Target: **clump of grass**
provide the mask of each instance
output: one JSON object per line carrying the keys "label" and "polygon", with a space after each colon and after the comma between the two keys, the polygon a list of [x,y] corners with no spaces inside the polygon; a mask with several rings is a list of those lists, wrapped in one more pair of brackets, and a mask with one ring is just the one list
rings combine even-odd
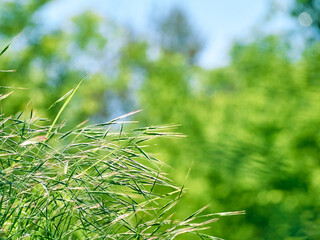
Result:
{"label": "clump of grass", "polygon": [[194,223],[201,211],[194,214],[182,221],[176,221],[170,211],[181,195],[181,189],[175,186],[160,170],[162,163],[142,149],[145,143],[157,137],[172,135],[165,132],[170,126],[134,129],[128,132],[113,132],[109,130],[111,126],[119,123],[119,119],[110,121],[106,123],[75,128],[64,133],[60,133],[62,125],[45,125],[46,120],[38,118],[31,114],[29,119],[22,120],[18,117],[9,117],[1,116],[0,129],[1,146],[0,151],[1,160],[0,173],[0,225],[2,237],[6,239],[171,239],[178,235],[188,232],[195,232],[216,218],[200,223]]}
{"label": "clump of grass", "polygon": [[[192,233],[202,239],[213,237],[198,233],[207,227],[209,223],[216,221],[220,215],[231,215],[236,213],[230,213],[202,215],[203,208],[180,221],[175,219],[173,209],[182,194],[182,188],[175,186],[162,171],[163,163],[145,151],[145,147],[148,142],[159,137],[177,137],[181,135],[171,132],[173,125],[139,128],[125,131],[123,119],[133,113],[128,114],[105,123],[92,125],[81,124],[70,130],[63,131],[64,124],[56,124],[61,113],[68,103],[79,85],[59,100],[65,102],[51,125],[48,120],[40,118],[31,112],[29,117],[0,115],[0,238],[5,239],[173,239],[180,235]],[[0,95],[0,100],[6,99],[10,94]],[[121,124],[117,131],[112,127]]]}

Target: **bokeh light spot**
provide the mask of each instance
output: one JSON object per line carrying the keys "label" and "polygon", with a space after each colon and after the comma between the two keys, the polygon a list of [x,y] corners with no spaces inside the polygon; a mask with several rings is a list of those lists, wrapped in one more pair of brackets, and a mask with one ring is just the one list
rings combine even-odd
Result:
{"label": "bokeh light spot", "polygon": [[303,12],[299,15],[298,20],[301,26],[307,27],[311,25],[313,21],[313,20],[310,14],[306,12]]}

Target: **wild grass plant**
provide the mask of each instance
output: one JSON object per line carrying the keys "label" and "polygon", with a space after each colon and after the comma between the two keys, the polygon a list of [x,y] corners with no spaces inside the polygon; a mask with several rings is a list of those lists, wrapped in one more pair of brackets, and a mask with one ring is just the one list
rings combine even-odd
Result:
{"label": "wild grass plant", "polygon": [[[236,213],[209,214],[203,215],[204,208],[179,221],[175,218],[174,209],[183,192],[183,187],[177,187],[162,171],[164,164],[144,149],[148,143],[157,137],[180,137],[180,134],[172,132],[173,125],[125,129],[125,125],[133,123],[123,120],[134,112],[101,124],[88,125],[84,123],[65,131],[65,122],[58,124],[60,115],[72,98],[81,82],[77,86],[56,102],[64,102],[56,118],[52,121],[38,117],[32,110],[27,116],[21,113],[13,116],[0,115],[0,239],[175,239],[178,235],[193,234],[201,239],[215,239],[199,232],[223,215],[231,215]],[[0,96],[0,104],[5,99],[9,100],[11,92]]]}

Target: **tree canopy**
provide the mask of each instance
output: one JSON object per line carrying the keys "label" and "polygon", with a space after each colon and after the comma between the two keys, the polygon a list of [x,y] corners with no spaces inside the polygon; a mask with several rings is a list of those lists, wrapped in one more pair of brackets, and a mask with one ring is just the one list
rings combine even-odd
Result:
{"label": "tree canopy", "polygon": [[[88,71],[84,84],[64,115],[72,123],[78,123],[90,117],[95,121],[137,109],[145,110],[131,119],[140,121],[141,125],[182,124],[177,130],[188,136],[183,140],[167,139],[150,148],[159,152],[160,157],[172,166],[171,174],[175,180],[188,188],[189,194],[177,208],[177,215],[184,215],[187,208],[195,210],[209,202],[211,212],[246,210],[246,215],[222,219],[208,232],[219,237],[238,240],[243,239],[269,240],[274,239],[319,239],[320,208],[319,203],[320,99],[320,45],[315,41],[306,43],[306,48],[298,61],[290,59],[290,45],[279,36],[264,36],[250,43],[235,43],[230,53],[230,65],[210,70],[197,66],[195,60],[203,45],[195,29],[181,9],[175,9],[159,21],[158,30],[160,42],[145,41],[123,27],[91,11],[82,13],[69,22],[70,32],[64,29],[44,30],[34,16],[47,2],[29,0],[3,3],[0,12],[0,40],[8,42],[25,27],[24,36],[14,43],[19,49],[5,54],[1,61],[1,68],[17,69],[17,73],[3,73],[0,78],[0,85],[27,88],[15,90],[12,101],[6,100],[6,111],[12,114],[27,108],[33,108],[49,117],[57,115],[58,108],[54,106],[48,110],[49,106],[69,90]],[[297,17],[303,12],[308,12],[313,20],[311,28],[319,30],[318,1],[296,1],[292,14]],[[160,48],[156,57],[150,55],[150,50]],[[29,105],[24,104],[24,99],[33,99]],[[313,39],[319,38],[315,33]]]}

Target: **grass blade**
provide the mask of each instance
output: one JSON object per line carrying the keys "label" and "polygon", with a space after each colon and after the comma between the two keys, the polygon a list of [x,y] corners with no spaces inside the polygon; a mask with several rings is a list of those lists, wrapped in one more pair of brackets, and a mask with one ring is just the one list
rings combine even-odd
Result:
{"label": "grass blade", "polygon": [[66,107],[69,103],[75,93],[81,84],[86,75],[84,76],[83,76],[75,88],[73,88],[71,94],[69,94],[66,100],[63,105],[59,111],[52,124],[47,133],[46,137],[48,138],[52,130],[61,114]]}

